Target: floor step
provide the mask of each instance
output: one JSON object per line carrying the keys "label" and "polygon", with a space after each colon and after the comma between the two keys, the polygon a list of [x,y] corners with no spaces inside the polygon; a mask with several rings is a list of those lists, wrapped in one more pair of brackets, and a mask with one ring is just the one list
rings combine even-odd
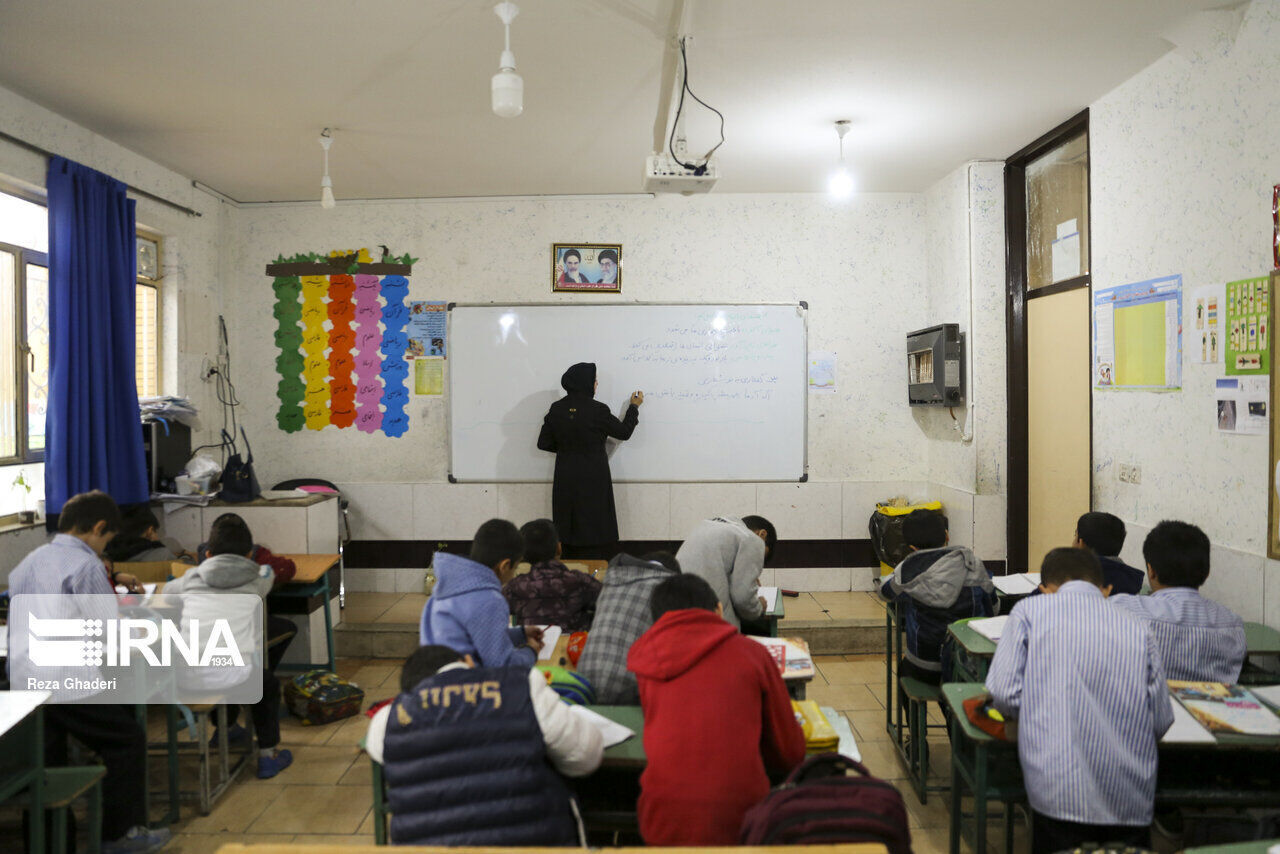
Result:
{"label": "floor step", "polygon": [[[884,652],[885,632],[883,619],[856,619],[788,620],[779,633],[784,636],[804,638],[814,655],[840,655]],[[335,628],[335,644],[337,657],[371,658],[403,660],[418,647],[418,624],[380,622],[368,623],[344,623]]]}

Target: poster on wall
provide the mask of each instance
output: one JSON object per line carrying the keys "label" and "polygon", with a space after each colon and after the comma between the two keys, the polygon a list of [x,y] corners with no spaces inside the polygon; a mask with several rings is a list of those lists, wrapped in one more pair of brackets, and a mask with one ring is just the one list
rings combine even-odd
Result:
{"label": "poster on wall", "polygon": [[1270,290],[1267,276],[1226,283],[1225,350],[1225,371],[1227,375],[1270,375],[1271,338],[1269,325],[1270,313]]}
{"label": "poster on wall", "polygon": [[1227,377],[1216,380],[1215,407],[1216,425],[1218,432],[1239,434],[1260,435],[1266,434],[1269,422],[1270,383],[1268,377]]}
{"label": "poster on wall", "polygon": [[1094,291],[1093,314],[1094,348],[1093,381],[1096,389],[1167,391],[1181,389],[1182,323],[1182,280],[1180,274]]}
{"label": "poster on wall", "polygon": [[1190,332],[1189,357],[1191,362],[1197,364],[1220,364],[1222,360],[1223,341],[1222,336],[1223,324],[1222,320],[1225,303],[1225,289],[1221,284],[1196,288],[1192,293],[1187,309],[1189,315],[1183,324]]}
{"label": "poster on wall", "polygon": [[444,383],[443,378],[443,358],[428,356],[414,359],[414,390],[416,396],[442,396]]}
{"label": "poster on wall", "polygon": [[808,355],[808,388],[811,393],[829,394],[836,392],[836,374],[837,358],[835,352],[821,351],[810,351]]}
{"label": "poster on wall", "polygon": [[408,347],[406,358],[415,359],[423,357],[446,357],[447,301],[411,301],[408,329]]}

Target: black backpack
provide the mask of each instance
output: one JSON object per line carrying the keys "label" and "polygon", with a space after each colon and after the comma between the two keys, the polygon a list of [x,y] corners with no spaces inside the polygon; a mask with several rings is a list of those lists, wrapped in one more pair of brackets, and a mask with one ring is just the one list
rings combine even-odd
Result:
{"label": "black backpack", "polygon": [[261,496],[261,490],[253,468],[253,456],[243,428],[240,428],[240,434],[246,446],[247,459],[242,459],[234,438],[223,431],[222,436],[225,445],[229,446],[231,451],[222,474],[219,498],[229,503],[241,503],[251,501]]}

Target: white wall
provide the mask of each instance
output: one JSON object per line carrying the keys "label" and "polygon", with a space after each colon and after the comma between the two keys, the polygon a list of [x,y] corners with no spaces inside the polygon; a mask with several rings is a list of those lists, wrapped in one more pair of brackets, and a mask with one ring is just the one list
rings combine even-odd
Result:
{"label": "white wall", "polygon": [[810,349],[838,351],[838,393],[809,397],[809,484],[621,484],[616,487],[622,538],[680,538],[697,518],[713,512],[761,512],[776,520],[784,538],[862,538],[875,500],[903,492],[921,498],[928,472],[927,441],[904,402],[902,363],[905,333],[924,324],[927,228],[923,196],[868,195],[839,206],[820,196],[714,195],[696,198],[339,204],[332,212],[308,205],[236,210],[228,253],[228,305],[235,316],[233,349],[260,477],[264,483],[307,473],[343,483],[357,506],[356,536],[366,538],[469,537],[478,523],[494,513],[522,519],[549,514],[549,486],[540,484],[449,485],[444,399],[413,398],[410,430],[401,440],[331,428],[286,435],[275,426],[276,390],[270,281],[263,267],[278,254],[384,244],[417,257],[409,298],[463,301],[572,301],[585,298],[549,292],[549,249],[555,241],[621,242],[624,247],[624,301],[808,301]]}
{"label": "white wall", "polygon": [[[216,423],[212,389],[198,380],[202,358],[215,353],[214,320],[221,309],[220,268],[222,257],[220,242],[226,232],[227,207],[192,187],[191,181],[39,106],[6,89],[0,88],[0,130],[203,213],[198,219],[142,197],[137,203],[137,222],[164,236],[162,284],[163,316],[162,382],[165,393],[186,393],[205,416],[205,423]],[[0,139],[0,184],[43,192],[47,163],[46,158]],[[36,539],[7,535],[0,537],[0,576],[4,576]],[[0,514],[21,509],[10,484],[19,467],[0,468]],[[197,431],[192,440],[206,441],[207,433]],[[32,500],[43,497],[42,491],[33,490]]]}
{"label": "white wall", "polygon": [[962,408],[916,407],[911,413],[928,441],[930,495],[941,499],[949,518],[952,543],[973,547],[982,559],[1005,559],[1006,444],[1004,204],[1003,163],[996,162],[965,163],[928,190],[925,195],[929,238],[927,300],[928,325],[957,322],[966,337],[966,406]]}
{"label": "white wall", "polygon": [[[1193,287],[1263,275],[1271,269],[1272,185],[1280,180],[1280,150],[1275,141],[1280,104],[1280,60],[1273,49],[1280,37],[1280,3],[1251,3],[1233,47],[1212,49],[1192,60],[1171,53],[1093,104],[1090,117],[1092,197],[1093,283],[1099,289],[1179,272],[1183,277],[1184,297]],[[1141,537],[1159,520],[1171,517],[1200,524],[1215,545],[1212,574],[1205,592],[1249,618],[1280,627],[1280,564],[1264,560],[1267,533],[1268,451],[1265,437],[1226,436],[1215,431],[1213,386],[1222,369],[1191,364],[1184,345],[1183,390],[1167,394],[1111,392],[1094,394],[1094,508],[1116,513],[1132,526],[1126,553],[1140,566]],[[1141,466],[1141,484],[1120,484],[1116,472],[1122,462]]]}

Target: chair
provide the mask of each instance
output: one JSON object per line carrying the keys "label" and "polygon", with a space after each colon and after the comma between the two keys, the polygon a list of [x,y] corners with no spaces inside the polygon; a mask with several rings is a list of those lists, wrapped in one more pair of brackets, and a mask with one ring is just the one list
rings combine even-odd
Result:
{"label": "chair", "polygon": [[944,784],[929,785],[929,761],[928,732],[931,728],[945,730],[945,724],[932,725],[928,724],[928,704],[932,702],[942,707],[941,688],[904,675],[899,680],[900,701],[905,703],[907,710],[906,739],[900,731],[894,741],[896,748],[907,766],[908,778],[922,804],[927,803],[927,794],[931,791],[947,791],[950,787]]}
{"label": "chair", "polygon": [[338,587],[339,609],[345,608],[345,565],[344,558],[345,544],[351,540],[348,512],[349,501],[335,484],[327,480],[316,478],[296,478],[277,483],[272,489],[277,490],[294,490],[302,488],[317,487],[322,491],[326,491],[337,495],[340,510],[339,519],[340,524],[339,531],[338,552],[340,557],[338,567],[339,580]]}
{"label": "chair", "polygon": [[[53,831],[49,849],[52,854],[65,854],[67,847],[68,816],[72,803],[81,796],[86,796],[88,805],[87,816],[88,845],[90,854],[98,854],[101,849],[101,827],[102,803],[101,780],[105,777],[106,767],[98,765],[89,766],[45,768],[44,793],[44,809],[53,813]],[[24,792],[9,802],[27,810],[30,806],[30,795]],[[43,817],[31,816],[30,821],[42,821]]]}

